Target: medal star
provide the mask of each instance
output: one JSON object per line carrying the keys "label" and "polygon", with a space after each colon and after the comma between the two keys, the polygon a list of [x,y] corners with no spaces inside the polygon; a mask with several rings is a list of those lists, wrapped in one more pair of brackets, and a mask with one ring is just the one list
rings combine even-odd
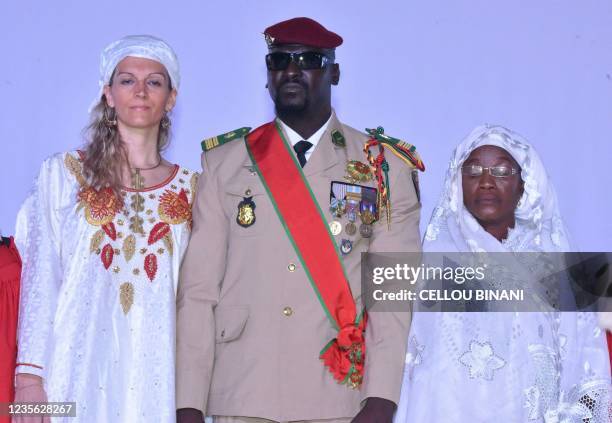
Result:
{"label": "medal star", "polygon": [[469,374],[471,379],[480,378],[487,380],[492,380],[494,375],[494,371],[498,370],[504,366],[505,362],[502,358],[495,355],[493,348],[489,342],[481,343],[475,341],[471,341],[470,346],[470,350],[464,353],[458,360],[469,369]]}

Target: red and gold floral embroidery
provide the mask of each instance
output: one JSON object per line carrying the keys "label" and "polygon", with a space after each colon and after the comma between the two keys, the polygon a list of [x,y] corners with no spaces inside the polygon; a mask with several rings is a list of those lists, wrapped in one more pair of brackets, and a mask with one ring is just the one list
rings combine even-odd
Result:
{"label": "red and gold floral embroidery", "polygon": [[163,241],[170,256],[174,255],[173,254],[173,242],[170,233],[168,233],[163,237]]}
{"label": "red and gold floral embroidery", "polygon": [[102,248],[101,255],[100,253],[101,260],[105,268],[108,269],[111,265],[113,260],[114,254],[114,250],[111,245],[112,244],[107,244]]}
{"label": "red and gold floral embroidery", "polygon": [[126,262],[129,262],[134,255],[135,251],[136,243],[136,239],[134,235],[130,234],[129,236],[125,238],[122,248]]}
{"label": "red and gold floral embroidery", "polygon": [[159,215],[162,221],[171,224],[180,224],[191,220],[191,209],[186,191],[182,187],[178,195],[175,191],[167,190],[165,191],[160,198],[158,210]]}
{"label": "red and gold floral embroidery", "polygon": [[[147,197],[153,204],[149,204],[139,192],[125,195],[125,199],[117,196],[110,188],[97,190],[89,186],[83,174],[82,161],[67,153],[64,162],[66,167],[72,174],[80,185],[80,190],[77,197],[79,210],[84,210],[84,217],[88,223],[99,228],[91,237],[89,248],[91,253],[98,255],[105,269],[118,274],[126,268],[136,277],[143,269],[149,281],[153,282],[157,274],[160,256],[167,253],[172,257],[174,250],[174,244],[171,225],[179,225],[185,223],[191,230],[191,204],[194,199],[198,174],[192,174],[189,188],[178,187],[173,183],[160,195],[151,192]],[[119,286],[119,298],[123,312],[127,314],[133,305],[135,296],[135,288],[132,282],[125,281]],[[147,217],[146,221],[152,225],[150,230],[145,226],[145,220],[138,215],[146,209]],[[132,265],[121,266],[120,256],[125,257],[125,264],[132,261]],[[133,261],[137,248],[142,254],[135,263]],[[157,207],[158,217],[154,214],[154,201],[158,203]],[[186,185],[186,180],[178,179],[180,185]],[[126,228],[124,224],[129,227],[129,232],[124,235]],[[182,170],[183,175],[191,174],[186,170]],[[147,249],[142,245],[146,239]],[[124,232],[118,232],[116,225],[120,225],[119,230]],[[130,211],[135,212],[130,217]]]}
{"label": "red and gold floral embroidery", "polygon": [[168,223],[163,222],[159,222],[153,227],[149,235],[148,240],[148,245],[151,245],[163,238],[170,231],[170,227]]}
{"label": "red and gold floral embroidery", "polygon": [[85,208],[85,219],[92,225],[97,226],[101,226],[112,222],[116,214],[121,210],[122,204],[110,188],[105,188],[101,190],[97,190],[91,187],[83,187],[78,194],[79,208]]}
{"label": "red and gold floral embroidery", "polygon": [[69,154],[67,154],[65,158],[64,163],[66,167],[76,179],[80,186],[85,186],[85,179],[82,174],[82,166],[81,162]]}
{"label": "red and gold floral embroidery", "polygon": [[78,194],[79,205],[79,209],[84,208],[86,220],[91,224],[95,226],[101,226],[112,222],[115,216],[122,208],[122,201],[116,197],[115,193],[109,188],[97,190],[87,185],[85,178],[82,171],[82,162],[68,153],[63,161],[66,167],[75,178],[79,184],[81,188]]}
{"label": "red and gold floral embroidery", "polygon": [[90,252],[93,253],[99,254],[99,250],[102,240],[103,242],[104,236],[105,234],[103,230],[99,230],[94,233],[94,234],[91,239],[90,244]]}
{"label": "red and gold floral embroidery", "polygon": [[150,281],[153,281],[156,275],[157,271],[157,256],[154,254],[149,254],[145,257],[144,264],[144,268],[147,275]]}
{"label": "red and gold floral embroidery", "polygon": [[117,235],[114,223],[111,221],[110,223],[102,225],[103,230],[113,241],[117,239]]}
{"label": "red and gold floral embroidery", "polygon": [[124,314],[128,313],[133,303],[134,299],[134,288],[132,284],[128,282],[126,282],[120,285],[120,303],[122,307]]}

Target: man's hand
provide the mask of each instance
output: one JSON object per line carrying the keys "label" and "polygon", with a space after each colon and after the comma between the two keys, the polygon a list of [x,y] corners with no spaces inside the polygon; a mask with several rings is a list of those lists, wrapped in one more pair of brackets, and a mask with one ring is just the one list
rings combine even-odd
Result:
{"label": "man's hand", "polygon": [[177,410],[177,423],[203,423],[204,419],[203,413],[199,410],[191,408],[183,408]]}
{"label": "man's hand", "polygon": [[352,421],[352,423],[391,423],[392,421],[396,406],[392,401],[375,397],[371,397],[366,400],[365,405]]}

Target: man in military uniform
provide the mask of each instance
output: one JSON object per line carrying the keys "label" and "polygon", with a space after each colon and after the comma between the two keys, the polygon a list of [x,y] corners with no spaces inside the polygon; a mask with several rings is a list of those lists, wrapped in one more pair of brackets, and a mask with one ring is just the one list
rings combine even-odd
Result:
{"label": "man in military uniform", "polygon": [[245,128],[203,141],[202,172],[194,206],[192,238],[182,266],[177,301],[177,414],[179,423],[201,421],[204,414],[216,416],[218,422],[304,421],[349,422],[391,422],[402,381],[410,313],[363,313],[360,280],[361,252],[421,251],[418,228],[420,208],[412,171],[423,166],[411,145],[389,137],[379,128],[366,134],[340,123],[331,106],[331,87],[340,81],[340,69],[335,60],[335,49],[343,39],[309,18],[295,18],[270,27],[264,32],[270,53],[266,57],[269,91],[275,106],[277,119],[252,131]]}

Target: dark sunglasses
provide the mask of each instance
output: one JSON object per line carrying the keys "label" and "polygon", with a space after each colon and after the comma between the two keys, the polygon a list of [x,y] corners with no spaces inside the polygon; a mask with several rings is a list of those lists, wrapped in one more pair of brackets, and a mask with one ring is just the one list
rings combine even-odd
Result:
{"label": "dark sunglasses", "polygon": [[286,70],[292,60],[300,69],[305,70],[321,69],[331,62],[330,58],[321,53],[312,51],[290,53],[284,52],[273,52],[265,56],[267,69],[270,71]]}

